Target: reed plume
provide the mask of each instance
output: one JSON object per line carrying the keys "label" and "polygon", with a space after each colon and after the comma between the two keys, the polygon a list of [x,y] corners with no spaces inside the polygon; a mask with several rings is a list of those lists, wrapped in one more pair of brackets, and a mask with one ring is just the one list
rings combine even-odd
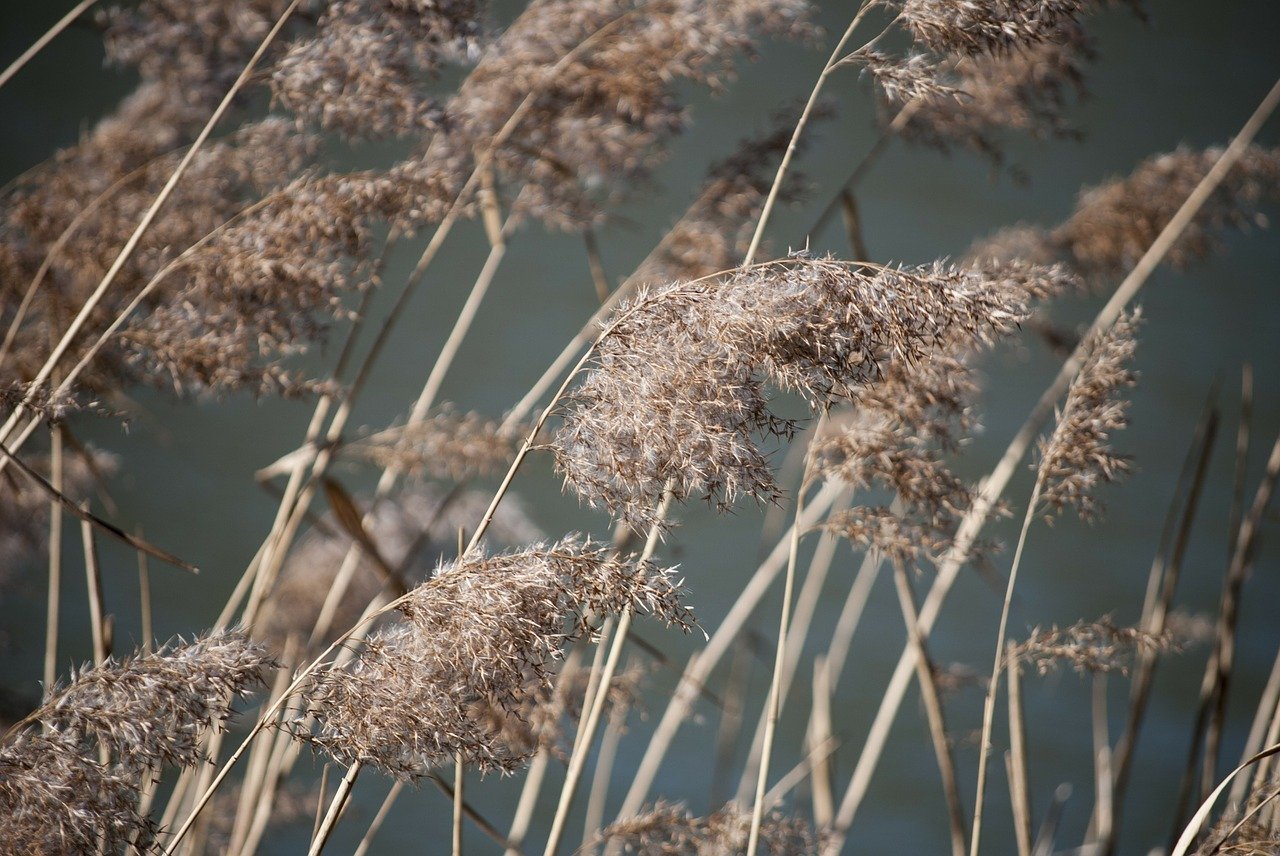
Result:
{"label": "reed plume", "polygon": [[581,498],[640,528],[654,524],[653,510],[669,480],[676,500],[702,496],[724,509],[741,494],[765,501],[778,495],[767,461],[755,438],[759,435],[790,435],[795,423],[774,414],[768,405],[768,386],[797,391],[817,407],[832,397],[854,397],[859,388],[881,380],[890,365],[920,360],[946,335],[983,341],[1020,320],[1028,294],[1047,273],[1025,269],[1003,277],[936,264],[912,268],[865,268],[802,258],[743,270],[718,279],[677,283],[642,294],[623,310],[596,345],[593,368],[573,394],[573,404],[553,442],[558,469]]}
{"label": "reed plume", "polygon": [[[633,817],[618,821],[601,831],[598,841],[637,856],[711,856],[717,854],[745,852],[751,824],[751,813],[732,802],[706,817],[696,817],[680,804],[659,801]],[[774,856],[817,856],[821,842],[803,818],[786,816],[779,812],[769,812],[761,824],[758,853]]]}
{"label": "reed plume", "polygon": [[310,678],[304,693],[319,727],[303,737],[343,763],[364,762],[404,778],[424,775],[431,766],[461,757],[465,763],[483,770],[513,771],[527,757],[531,747],[503,742],[504,724],[494,721],[493,707],[517,714],[529,698],[550,683],[552,666],[569,640],[591,632],[587,617],[616,614],[628,609],[648,611],[670,623],[688,627],[692,618],[678,602],[678,585],[668,571],[624,558],[611,558],[605,547],[570,537],[556,543],[493,556],[468,555],[460,561],[442,566],[433,577],[412,591],[397,607],[404,619],[373,633],[351,665],[321,670]]}

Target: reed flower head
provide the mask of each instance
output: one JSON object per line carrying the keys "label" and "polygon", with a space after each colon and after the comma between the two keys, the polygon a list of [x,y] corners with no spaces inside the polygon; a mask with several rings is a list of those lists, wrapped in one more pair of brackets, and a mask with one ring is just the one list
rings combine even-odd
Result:
{"label": "reed flower head", "polygon": [[[718,854],[745,852],[752,822],[751,812],[731,802],[707,817],[695,817],[681,804],[659,801],[633,817],[617,821],[601,831],[597,842],[622,848],[622,852],[642,856],[712,856]],[[817,856],[821,842],[802,818],[790,817],[776,811],[765,814],[761,827],[758,852],[772,856]]]}
{"label": "reed flower head", "polygon": [[1038,476],[1042,481],[1041,502],[1057,513],[1068,506],[1074,506],[1082,517],[1090,518],[1101,512],[1101,505],[1092,493],[1099,484],[1114,481],[1130,469],[1128,458],[1115,453],[1108,444],[1110,435],[1126,426],[1128,402],[1119,397],[1123,389],[1136,384],[1136,377],[1127,366],[1136,350],[1135,334],[1141,320],[1140,310],[1121,316],[1115,325],[1088,340],[1085,345],[1088,355],[1070,387],[1066,401],[1053,433],[1039,444]]}
{"label": "reed flower head", "polygon": [[901,20],[917,42],[938,53],[984,54],[1014,51],[1032,45],[1059,40],[1062,32],[1096,4],[1091,0],[913,0],[902,0],[900,7]]}
{"label": "reed flower head", "polygon": [[1025,298],[1047,275],[1045,270],[1022,269],[1007,275],[935,264],[912,268],[868,268],[802,258],[752,267],[721,278],[679,283],[645,292],[622,311],[596,344],[593,368],[573,395],[573,404],[553,442],[558,469],[580,497],[639,527],[649,526],[668,480],[678,501],[702,495],[726,508],[740,494],[768,500],[778,493],[757,435],[789,435],[794,425],[769,409],[769,386],[798,392],[816,406],[824,406],[830,397],[855,397],[860,390],[881,381],[893,365],[925,360],[934,348],[951,339],[983,341],[1011,328],[1022,317]]}
{"label": "reed flower head", "polygon": [[[357,503],[370,517],[364,528],[381,556],[405,581],[416,582],[426,577],[443,561],[456,555],[458,530],[473,531],[485,513],[491,496],[480,490],[450,490],[424,483],[373,503],[357,496]],[[281,570],[255,630],[275,651],[283,651],[290,636],[309,639],[350,551],[356,548],[349,534],[328,514],[296,544]],[[343,595],[337,600],[329,630],[316,641],[327,644],[341,631],[355,624],[369,603],[386,590],[386,577],[363,550]],[[498,508],[487,531],[487,541],[505,546],[531,543],[544,536],[529,517],[519,496],[510,494]]]}
{"label": "reed flower head", "polygon": [[74,737],[56,731],[47,736],[26,731],[0,748],[0,830],[0,851],[7,853],[42,854],[97,853],[101,844],[107,852],[122,852],[132,840],[145,849],[154,834],[151,822],[138,813],[137,775],[93,760]]}
{"label": "reed flower head", "polygon": [[150,654],[137,654],[119,661],[109,660],[99,666],[73,673],[67,686],[53,688],[34,716],[42,725],[70,739],[90,741],[106,749],[119,767],[139,771],[151,765],[190,766],[203,758],[199,737],[207,729],[220,727],[230,715],[233,700],[256,687],[273,664],[263,649],[250,643],[242,633],[221,632],[186,643],[178,641]]}
{"label": "reed flower head", "polygon": [[1009,654],[1010,663],[1032,663],[1042,676],[1067,663],[1078,673],[1098,673],[1117,672],[1126,676],[1134,658],[1144,652],[1176,650],[1177,646],[1172,633],[1154,634],[1137,628],[1117,626],[1108,616],[1095,622],[1081,621],[1062,629],[1055,625],[1045,630],[1035,629],[1026,640],[1011,647]]}
{"label": "reed flower head", "polygon": [[588,631],[587,618],[634,609],[648,611],[668,621],[686,626],[691,618],[678,602],[678,585],[666,570],[624,558],[610,558],[605,547],[571,538],[555,543],[488,557],[472,554],[442,569],[408,595],[398,608],[404,619],[371,634],[365,648],[349,666],[329,668],[313,676],[305,692],[320,727],[306,738],[345,764],[360,760],[400,776],[421,776],[431,766],[460,754],[465,762],[484,770],[513,770],[526,756],[527,746],[514,746],[503,741],[503,726],[489,713],[494,707],[514,712],[550,680],[551,668],[567,640]]}

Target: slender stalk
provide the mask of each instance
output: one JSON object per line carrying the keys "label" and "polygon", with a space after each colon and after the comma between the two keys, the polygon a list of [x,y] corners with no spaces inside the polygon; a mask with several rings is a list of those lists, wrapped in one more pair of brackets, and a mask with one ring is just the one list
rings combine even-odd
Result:
{"label": "slender stalk", "polygon": [[325,846],[344,810],[350,797],[351,790],[362,766],[360,762],[356,761],[348,769],[337,789],[323,820],[312,839],[307,856],[319,856]]}
{"label": "slender stalk", "polygon": [[103,604],[103,590],[93,525],[86,519],[81,521],[81,531],[83,543],[94,662],[95,666],[101,666],[110,654],[107,636],[107,627]]}
{"label": "slender stalk", "polygon": [[1010,642],[1006,649],[1006,669],[1008,676],[1007,696],[1008,700],[1008,723],[1010,735],[1010,751],[1008,757],[1008,778],[1014,819],[1015,835],[1019,856],[1032,856],[1032,807],[1028,778],[1026,730],[1021,685],[1021,666],[1016,657],[1016,646]]}
{"label": "slender stalk", "polygon": [[[933,585],[921,607],[922,632],[927,636],[985,521],[1030,446],[1082,364],[1085,354],[1079,346],[1059,371],[988,477],[983,481],[975,500],[960,522],[954,542],[941,563]],[[1081,341],[1111,327],[1142,287],[1253,140],[1280,101],[1280,80],[1276,82],[1217,160],[1111,296]],[[868,740],[841,804],[836,823],[825,852],[838,853],[866,793],[884,743]],[[909,685],[914,667],[914,652],[908,645],[900,657],[873,724],[872,731],[887,734]]]}
{"label": "slender stalk", "polygon": [[[831,703],[832,689],[828,665],[825,657],[819,655],[814,661],[813,701],[809,743],[812,748],[833,741]],[[834,816],[835,806],[832,784],[832,772],[829,756],[824,756],[813,767],[811,778],[813,809],[815,826],[819,829],[828,828]]]}
{"label": "slender stalk", "polygon": [[[764,204],[743,263],[747,267],[754,261],[786,173],[797,150],[800,138],[817,103],[823,86],[842,58],[846,47],[856,28],[874,4],[863,2],[833,50],[813,87],[795,127]],[[754,853],[754,847],[749,843],[749,856]]]}
{"label": "slender stalk", "polygon": [[907,633],[916,647],[917,681],[921,688],[921,697],[924,704],[932,742],[942,781],[948,812],[952,856],[964,856],[966,839],[963,812],[940,693],[937,684],[934,666],[919,628],[917,606],[908,573],[902,561],[896,558],[893,562],[895,583]]}
{"label": "slender stalk", "polygon": [[[767,704],[768,714],[764,733],[746,856],[756,856],[759,845],[760,830],[765,810],[765,795],[773,746],[781,710],[782,677],[786,662],[789,627],[800,540],[802,531],[800,525],[813,457],[806,453],[806,467],[795,499],[795,520],[791,528],[788,558],[775,659]],[[821,433],[821,428],[817,428],[814,435]]]}
{"label": "slender stalk", "polygon": [[15,75],[35,56],[68,27],[82,14],[98,1],[96,0],[82,0],[51,27],[6,68],[0,74],[0,87],[2,87]]}
{"label": "slender stalk", "polygon": [[453,802],[452,829],[452,850],[453,856],[462,856],[463,848],[462,820],[463,816],[465,771],[462,754],[458,752],[455,757],[455,768]]}
{"label": "slender stalk", "polygon": [[[44,666],[44,694],[50,693],[56,684],[62,562],[62,541],[63,519],[61,502],[50,500],[48,561],[48,585]],[[51,427],[50,468],[50,482],[60,494],[64,491],[64,442],[62,426],[56,421]]]}
{"label": "slender stalk", "polygon": [[1044,477],[1038,475],[1027,505],[1012,563],[1002,607],[997,636],[993,666],[984,701],[982,730],[979,745],[979,759],[975,805],[969,851],[971,856],[978,856],[981,836],[986,782],[996,699],[1004,660],[1008,621],[1013,599],[1013,595],[1030,525],[1036,512]]}
{"label": "slender stalk", "polygon": [[404,787],[404,781],[396,780],[392,785],[381,805],[352,856],[366,856],[373,840],[388,815],[391,809]]}
{"label": "slender stalk", "polygon": [[153,650],[154,637],[151,589],[147,556],[145,552],[138,550],[137,555],[139,588],[140,596],[140,619],[142,640],[141,646],[144,653],[149,653]]}

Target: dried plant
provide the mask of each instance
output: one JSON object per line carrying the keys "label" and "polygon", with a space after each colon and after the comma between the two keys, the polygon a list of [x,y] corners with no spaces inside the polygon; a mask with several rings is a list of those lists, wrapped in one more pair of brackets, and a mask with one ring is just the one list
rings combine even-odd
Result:
{"label": "dried plant", "polygon": [[70,740],[103,747],[119,769],[137,772],[152,766],[190,766],[203,758],[200,736],[208,729],[221,727],[231,714],[231,701],[257,687],[274,662],[240,632],[219,632],[187,642],[175,641],[153,653],[137,654],[119,661],[109,659],[99,666],[72,673],[68,685],[51,689],[46,700],[28,719]]}
{"label": "dried plant", "polygon": [[519,423],[509,426],[474,412],[460,413],[446,406],[423,421],[388,428],[343,446],[338,453],[344,458],[366,461],[384,469],[393,468],[412,477],[446,478],[457,481],[478,476],[491,475],[507,466],[514,457],[519,440],[528,432],[528,426]]}
{"label": "dried plant", "polygon": [[1028,295],[1049,273],[1022,269],[1007,278],[937,264],[913,268],[859,268],[824,260],[795,259],[740,271],[721,279],[678,283],[644,293],[623,310],[596,345],[594,367],[573,395],[574,403],[553,443],[558,468],[580,497],[639,527],[653,524],[653,510],[669,480],[678,501],[702,495],[724,508],[742,494],[766,501],[778,492],[756,435],[789,435],[794,424],[768,409],[767,386],[797,391],[818,407],[833,396],[852,397],[861,386],[879,381],[891,365],[921,360],[945,337],[985,340],[1018,322]]}
{"label": "dried plant", "polygon": [[201,735],[224,724],[235,698],[261,684],[264,672],[275,664],[240,633],[219,632],[185,643],[178,640],[152,653],[143,653],[76,672],[65,686],[51,688],[45,701],[10,732],[0,752],[0,811],[6,819],[0,826],[0,849],[7,853],[67,853],[120,852],[132,841],[144,848],[153,835],[153,823],[139,812],[140,789],[146,772],[167,765],[188,767],[205,758]]}
{"label": "dried plant", "polygon": [[1033,664],[1041,675],[1046,674],[1065,663],[1079,673],[1090,672],[1096,673],[1117,672],[1126,676],[1134,657],[1145,650],[1152,652],[1178,650],[1174,638],[1170,633],[1154,634],[1137,628],[1117,626],[1108,616],[1093,622],[1081,621],[1062,629],[1055,625],[1046,630],[1034,629],[1026,640],[1011,647],[1007,656],[1009,664],[1024,663]]}
{"label": "dried plant", "polygon": [[145,848],[153,833],[151,822],[137,814],[138,792],[136,775],[93,761],[75,737],[56,731],[50,737],[27,731],[0,748],[0,814],[6,819],[0,826],[0,851],[35,854],[98,853],[100,844],[108,852],[121,852],[132,840]]}
{"label": "dried plant", "polygon": [[1092,337],[1085,345],[1088,355],[1072,383],[1053,433],[1040,441],[1038,472],[1042,483],[1041,502],[1056,514],[1072,505],[1083,518],[1089,519],[1100,513],[1101,505],[1094,495],[1096,486],[1116,480],[1130,470],[1129,459],[1112,451],[1108,444],[1110,435],[1126,426],[1129,402],[1118,396],[1122,389],[1135,385],[1136,377],[1127,366],[1136,348],[1135,333],[1141,321],[1141,311],[1136,310],[1121,317],[1114,326]]}
{"label": "dried plant", "polygon": [[444,64],[463,62],[479,53],[482,40],[479,16],[482,3],[472,0],[432,2],[425,0],[344,0],[326,5],[311,38],[295,42],[275,66],[272,75],[272,93],[284,107],[318,125],[358,139],[415,135],[437,128],[444,115],[439,99],[428,90],[428,82]]}
{"label": "dried plant", "polygon": [[[1050,236],[1077,268],[1089,274],[1111,276],[1129,269],[1154,241],[1181,204],[1222,153],[1220,147],[1201,150],[1181,149],[1145,160],[1127,177],[1115,179],[1083,192],[1071,217]],[[1280,200],[1280,149],[1253,147],[1242,157],[1170,251],[1168,260],[1181,268],[1208,256],[1218,246],[1217,232],[1262,221],[1256,211],[1263,202]]]}
{"label": "dried plant", "polygon": [[966,0],[901,0],[900,17],[917,42],[938,53],[985,54],[1015,51],[1033,45],[1061,40],[1064,31],[1096,4],[1090,0],[989,0],[985,3]]}
{"label": "dried plant", "polygon": [[[745,852],[751,824],[751,814],[732,802],[707,817],[695,817],[679,804],[659,801],[631,818],[618,821],[601,831],[598,842],[621,848],[622,852],[642,856],[711,856],[717,854]],[[802,818],[790,817],[779,812],[771,812],[764,817],[760,832],[759,853],[775,856],[817,856],[822,841]]]}
{"label": "dried plant", "polygon": [[625,558],[610,558],[606,548],[571,537],[551,545],[539,545],[519,552],[489,556],[469,555],[459,562],[444,566],[397,606],[405,619],[373,633],[357,658],[348,667],[333,667],[311,676],[305,695],[320,727],[304,737],[343,763],[364,762],[401,776],[420,776],[438,762],[451,763],[455,756],[482,770],[512,770],[527,757],[528,747],[504,743],[502,726],[487,712],[495,707],[517,713],[534,692],[549,683],[552,665],[569,639],[589,631],[588,616],[602,616],[633,608],[648,611],[671,623],[688,626],[692,618],[677,601],[678,585],[666,571]]}
{"label": "dried plant", "polygon": [[[50,496],[30,479],[9,470],[0,476],[0,546],[0,554],[10,558],[10,562],[46,549],[48,536]],[[75,501],[89,498],[98,480],[116,473],[119,464],[118,457],[89,446],[83,454],[69,454],[64,457],[62,477],[62,493]],[[45,479],[51,477],[49,455],[30,455],[24,461]],[[0,571],[0,579],[4,578],[6,568]]]}
{"label": "dried plant", "polygon": [[[458,530],[473,531],[485,513],[490,497],[483,490],[450,491],[424,484],[373,504],[357,496],[357,504],[372,518],[364,527],[381,558],[397,571],[401,579],[416,582],[426,577],[442,561],[457,554]],[[316,527],[299,541],[282,568],[257,627],[262,638],[276,651],[283,651],[290,635],[309,639],[353,543],[351,537],[327,513]],[[341,631],[355,624],[368,604],[386,588],[387,581],[369,556],[362,554],[344,594],[337,602],[329,630],[316,641],[327,644]],[[530,519],[519,496],[512,496],[499,507],[487,531],[488,540],[505,546],[535,542],[544,535]]]}

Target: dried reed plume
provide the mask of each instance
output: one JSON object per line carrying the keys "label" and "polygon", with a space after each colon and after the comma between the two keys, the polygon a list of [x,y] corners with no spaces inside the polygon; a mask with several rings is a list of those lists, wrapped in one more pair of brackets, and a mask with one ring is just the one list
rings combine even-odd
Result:
{"label": "dried reed plume", "polygon": [[0,852],[39,854],[96,853],[101,843],[107,852],[122,852],[131,841],[145,847],[153,835],[152,824],[138,813],[137,775],[111,766],[103,766],[86,754],[77,738],[56,731],[48,737],[27,731],[0,749],[0,814],[5,818],[0,827]]}
{"label": "dried reed plume", "polygon": [[1091,519],[1103,509],[1093,493],[1098,485],[1116,480],[1130,470],[1129,459],[1116,453],[1107,445],[1110,435],[1126,426],[1129,402],[1119,395],[1122,389],[1135,385],[1136,377],[1127,367],[1136,349],[1135,334],[1141,320],[1140,309],[1121,316],[1114,326],[1092,337],[1086,344],[1088,355],[1072,384],[1053,433],[1040,441],[1038,470],[1041,481],[1041,502],[1056,513],[1072,505],[1083,519]]}
{"label": "dried reed plume", "polygon": [[[974,245],[967,255],[978,260],[1018,258],[1039,263],[1057,260],[1095,280],[1122,275],[1144,254],[1184,200],[1223,152],[1219,147],[1198,150],[1183,148],[1143,160],[1128,176],[1114,178],[1081,192],[1074,211],[1066,221],[1051,230],[1023,225],[1000,231]],[[1267,222],[1258,209],[1266,202],[1280,199],[1280,149],[1250,146],[1165,257],[1175,267],[1189,267],[1221,247],[1221,232]]]}
{"label": "dried reed plume", "polygon": [[[751,825],[751,813],[732,802],[707,817],[695,817],[679,804],[660,801],[632,817],[618,821],[602,830],[596,843],[604,843],[623,852],[645,856],[711,856],[720,854],[745,852]],[[762,820],[758,853],[774,856],[817,856],[821,842],[804,819],[772,811]]]}
{"label": "dried reed plume", "polygon": [[549,683],[552,666],[568,640],[589,631],[588,617],[619,613],[632,608],[648,611],[671,623],[687,627],[692,619],[677,600],[678,586],[667,571],[625,558],[611,558],[606,547],[569,537],[557,543],[494,556],[470,555],[441,569],[409,595],[398,608],[405,619],[372,634],[359,656],[347,667],[332,667],[315,674],[304,691],[320,727],[304,737],[343,763],[364,762],[400,776],[421,776],[437,762],[451,763],[456,756],[482,770],[513,770],[527,755],[530,747],[503,742],[503,727],[489,713],[494,707],[517,713],[531,696]]}
{"label": "dried reed plume", "polygon": [[[381,558],[396,570],[402,580],[415,582],[425,578],[442,560],[455,555],[458,529],[473,531],[483,517],[491,496],[482,491],[448,491],[435,485],[421,485],[373,503],[358,497],[355,502],[371,517],[364,527]],[[349,534],[328,514],[294,547],[281,570],[257,627],[263,639],[275,650],[282,652],[290,635],[309,639],[353,543]],[[340,632],[356,623],[366,606],[386,588],[387,580],[371,558],[363,553],[343,595],[338,601],[327,632],[315,641],[327,644]],[[487,540],[504,546],[531,543],[544,536],[528,517],[519,496],[511,495],[499,506],[487,531]]]}
{"label": "dried reed plume", "polygon": [[474,412],[460,413],[446,406],[423,421],[388,428],[341,447],[339,453],[342,458],[366,461],[384,469],[391,467],[412,477],[449,479],[455,481],[492,474],[506,467],[515,456],[518,443],[529,427],[520,423],[510,426]]}
{"label": "dried reed plume", "polygon": [[1060,40],[1065,29],[1096,5],[1092,0],[987,0],[983,2],[968,0],[903,0],[900,5],[900,18],[918,43],[937,53],[984,54],[1014,51],[1032,45]]}
{"label": "dried reed plume", "polygon": [[861,268],[824,260],[797,259],[745,269],[720,279],[678,283],[644,293],[625,308],[596,345],[593,368],[573,395],[573,404],[553,442],[558,469],[581,498],[636,526],[647,527],[668,480],[677,499],[704,496],[724,508],[742,494],[766,501],[778,493],[757,435],[789,435],[794,423],[773,413],[768,406],[768,386],[797,391],[815,406],[824,406],[830,396],[851,397],[863,386],[881,380],[891,365],[921,360],[945,337],[984,340],[1012,327],[1023,316],[1026,298],[1049,273],[1025,268],[1008,277],[936,264],[912,268]]}
{"label": "dried reed plume", "polygon": [[101,841],[110,853],[121,850],[132,840],[144,846],[152,834],[151,822],[138,814],[139,788],[146,770],[168,766],[190,766],[204,758],[200,737],[209,729],[221,727],[229,716],[234,699],[257,686],[273,663],[241,634],[223,631],[185,643],[177,641],[153,653],[141,654],[74,673],[66,686],[51,689],[45,702],[22,722],[0,751],[0,807],[6,822],[0,825],[0,849],[7,853],[95,853]]}
{"label": "dried reed plume", "polygon": [[429,90],[429,83],[445,63],[464,62],[478,52],[481,41],[479,14],[483,4],[474,0],[427,2],[420,0],[343,0],[325,6],[312,37],[295,42],[277,63],[271,78],[273,96],[287,109],[325,129],[338,131],[348,137],[364,139],[416,135],[437,127],[444,116],[439,100]]}
{"label": "dried reed plume", "polygon": [[[795,37],[810,33],[806,0],[728,0],[712,3],[678,0],[644,3],[633,0],[549,0],[531,5],[486,51],[455,97],[446,104],[447,131],[428,148],[418,164],[431,185],[441,163],[452,176],[468,176],[474,154],[484,150],[530,93],[535,99],[511,135],[493,154],[497,182],[523,188],[515,206],[553,227],[573,229],[601,221],[609,206],[637,187],[646,187],[652,166],[665,155],[666,143],[685,125],[685,109],[675,86],[681,80],[718,88],[732,76],[734,57],[751,51],[762,36]],[[586,47],[553,77],[548,73],[560,60],[581,45]]]}
{"label": "dried reed plume", "polygon": [[1055,625],[1046,630],[1034,629],[1026,640],[1010,647],[1008,658],[1009,664],[1025,663],[1034,665],[1042,676],[1066,663],[1079,673],[1089,672],[1094,673],[1118,672],[1126,676],[1134,658],[1145,652],[1164,652],[1181,649],[1172,632],[1154,634],[1137,628],[1117,626],[1108,616],[1093,622],[1081,621],[1062,629]]}

